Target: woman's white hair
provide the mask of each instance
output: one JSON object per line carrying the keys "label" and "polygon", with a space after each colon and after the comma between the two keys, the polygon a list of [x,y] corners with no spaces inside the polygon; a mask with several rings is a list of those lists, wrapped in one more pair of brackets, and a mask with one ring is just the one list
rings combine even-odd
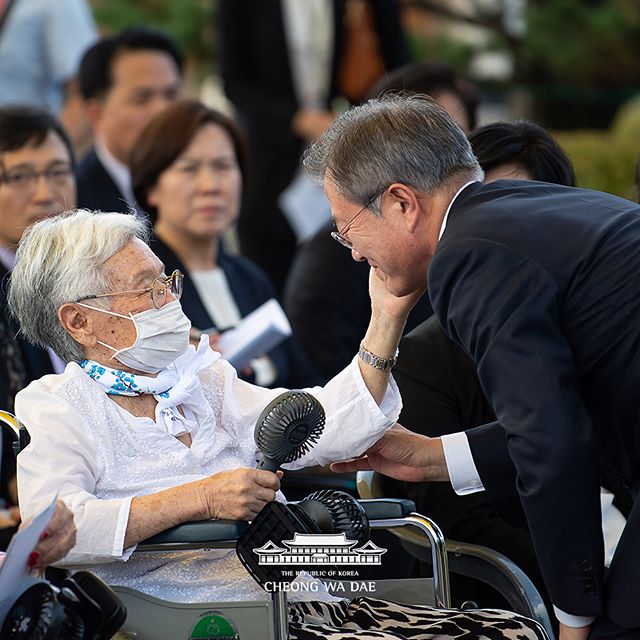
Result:
{"label": "woman's white hair", "polygon": [[57,312],[63,304],[109,292],[111,284],[103,271],[103,264],[135,237],[147,243],[149,236],[149,227],[145,220],[131,214],[93,212],[78,208],[38,222],[26,230],[19,244],[15,266],[11,274],[8,297],[9,310],[19,323],[21,333],[31,343],[44,347],[51,347],[64,361],[79,361],[84,357],[81,345],[74,341],[58,321]]}

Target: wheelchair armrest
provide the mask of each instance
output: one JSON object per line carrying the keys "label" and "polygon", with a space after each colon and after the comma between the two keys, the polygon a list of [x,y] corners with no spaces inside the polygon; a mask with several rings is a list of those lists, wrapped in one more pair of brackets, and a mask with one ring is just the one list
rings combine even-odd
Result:
{"label": "wheelchair armrest", "polygon": [[226,520],[206,520],[202,521],[186,522],[166,530],[138,544],[138,551],[160,551],[198,549],[205,547],[214,548],[227,548],[235,546],[236,540],[248,528],[248,523],[244,521]]}
{"label": "wheelchair armrest", "polygon": [[407,499],[378,498],[372,499],[358,500],[364,509],[369,520],[378,520],[402,518],[416,511],[415,503],[411,500]]}
{"label": "wheelchair armrest", "polygon": [[[374,499],[358,499],[358,503],[362,506],[369,520],[373,520],[396,519],[404,517],[415,511],[415,503],[409,499],[376,498]],[[288,504],[299,504],[299,501],[292,501]]]}

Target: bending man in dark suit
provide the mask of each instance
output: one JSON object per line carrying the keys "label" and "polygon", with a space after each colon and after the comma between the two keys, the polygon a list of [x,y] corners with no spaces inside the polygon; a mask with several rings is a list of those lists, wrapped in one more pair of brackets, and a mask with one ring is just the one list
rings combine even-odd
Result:
{"label": "bending man in dark suit", "polygon": [[[435,317],[431,317],[401,339],[394,375],[403,399],[403,407],[399,422],[413,431],[430,436],[440,436],[494,421],[496,417],[481,388],[475,365],[462,349],[445,335]],[[437,482],[427,483],[400,483],[388,479],[387,495],[405,495],[415,501],[418,512],[427,513],[435,520],[448,538],[483,545],[499,551],[515,562],[532,580],[545,598],[546,593],[525,519],[519,504],[509,505],[508,509],[496,509],[483,491],[458,497],[449,484]],[[519,121],[492,123],[475,130],[467,137],[485,175],[486,182],[503,178],[534,180],[575,187],[575,177],[571,160],[547,131],[532,122]],[[606,518],[605,541],[606,556],[610,561],[611,549],[617,541],[615,534],[624,523],[624,517],[611,506],[612,496],[607,491],[603,496],[603,522]],[[452,588],[457,597],[456,602],[475,600],[483,606],[495,606],[485,586],[452,577]]]}
{"label": "bending man in dark suit", "polygon": [[[430,299],[443,329],[474,359],[482,385],[499,421],[464,433],[430,439],[397,428],[375,446],[366,458],[334,467],[340,471],[371,467],[407,481],[450,480],[457,491],[486,489],[493,500],[518,494],[528,520],[540,567],[561,623],[561,638],[638,637],[640,622],[640,547],[636,542],[640,528],[640,501],[636,500],[605,582],[599,491],[602,474],[613,475],[634,494],[639,483],[640,444],[638,418],[640,377],[640,346],[636,324],[640,309],[640,207],[628,201],[597,192],[528,181],[481,182],[483,174],[466,138],[442,108],[429,98],[388,98],[369,102],[342,115],[307,153],[305,166],[324,183],[338,230],[334,236],[351,249],[354,259],[366,259],[389,291],[401,297],[424,288],[427,271]],[[394,354],[378,354],[381,365],[390,366]]]}

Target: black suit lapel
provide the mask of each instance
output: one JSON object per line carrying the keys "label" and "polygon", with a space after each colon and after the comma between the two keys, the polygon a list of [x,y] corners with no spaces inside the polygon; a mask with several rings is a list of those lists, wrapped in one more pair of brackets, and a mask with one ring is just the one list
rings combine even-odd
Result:
{"label": "black suit lapel", "polygon": [[112,178],[100,161],[93,148],[77,167],[77,194],[78,206],[93,210],[121,212],[126,213],[130,212],[130,206],[125,196],[121,192]]}

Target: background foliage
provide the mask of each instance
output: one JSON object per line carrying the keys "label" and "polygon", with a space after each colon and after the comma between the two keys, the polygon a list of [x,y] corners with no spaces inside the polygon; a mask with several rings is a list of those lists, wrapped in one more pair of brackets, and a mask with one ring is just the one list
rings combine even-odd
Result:
{"label": "background foliage", "polygon": [[96,21],[103,31],[111,33],[133,25],[145,25],[166,31],[174,38],[185,53],[196,65],[211,65],[216,52],[215,41],[215,0],[135,0],[93,0],[92,5]]}
{"label": "background foliage", "polygon": [[616,116],[609,131],[584,130],[553,132],[554,136],[569,155],[574,163],[578,186],[605,191],[633,200],[637,200],[634,176],[634,169],[640,153],[640,97],[625,105]]}

